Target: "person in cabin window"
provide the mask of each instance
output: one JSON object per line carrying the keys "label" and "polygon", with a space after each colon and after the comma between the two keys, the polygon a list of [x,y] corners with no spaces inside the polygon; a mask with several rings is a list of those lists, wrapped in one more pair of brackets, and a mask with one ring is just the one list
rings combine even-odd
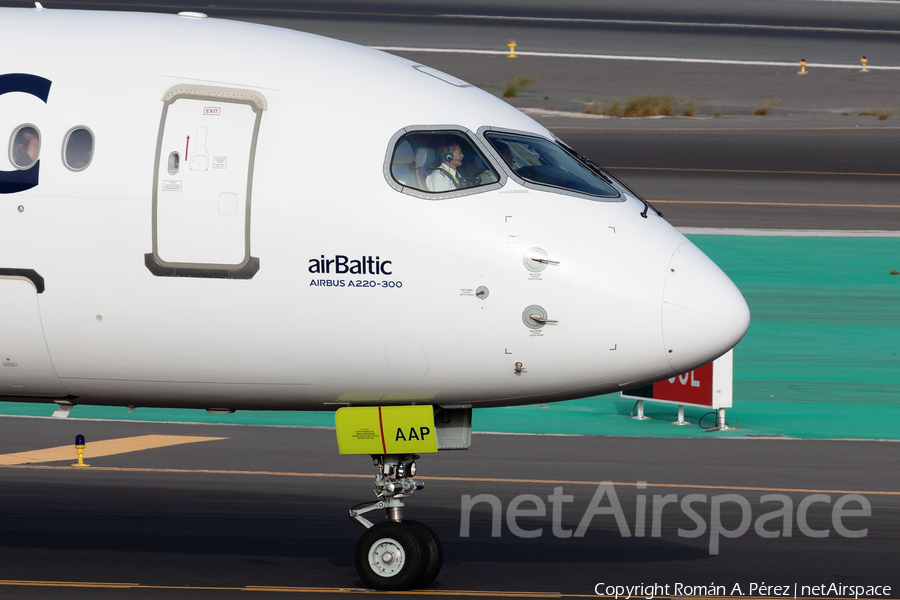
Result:
{"label": "person in cabin window", "polygon": [[17,167],[30,167],[36,162],[39,154],[40,144],[40,140],[36,130],[31,127],[23,127],[17,132],[13,146],[13,160]]}

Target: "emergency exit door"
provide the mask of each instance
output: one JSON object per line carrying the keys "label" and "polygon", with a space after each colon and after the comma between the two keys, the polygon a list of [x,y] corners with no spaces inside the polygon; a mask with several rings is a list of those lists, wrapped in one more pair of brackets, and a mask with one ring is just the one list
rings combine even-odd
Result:
{"label": "emergency exit door", "polygon": [[156,275],[224,277],[252,276],[256,272],[250,252],[250,226],[253,168],[260,121],[266,106],[265,99],[258,93],[245,90],[183,85],[173,88],[165,95],[157,148],[153,209],[153,252],[146,263]]}

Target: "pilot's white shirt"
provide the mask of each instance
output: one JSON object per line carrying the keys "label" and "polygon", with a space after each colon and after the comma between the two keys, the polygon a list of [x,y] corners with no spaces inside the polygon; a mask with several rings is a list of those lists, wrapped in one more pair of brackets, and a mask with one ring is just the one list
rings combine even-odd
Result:
{"label": "pilot's white shirt", "polygon": [[427,176],[426,181],[426,185],[429,191],[434,192],[439,192],[452,191],[459,188],[457,171],[449,167],[446,163],[442,163],[440,166]]}

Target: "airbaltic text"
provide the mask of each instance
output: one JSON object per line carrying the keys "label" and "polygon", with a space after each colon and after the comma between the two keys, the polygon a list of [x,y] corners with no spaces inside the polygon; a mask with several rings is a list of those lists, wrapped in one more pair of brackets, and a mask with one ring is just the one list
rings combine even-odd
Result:
{"label": "airbaltic text", "polygon": [[329,274],[358,274],[381,275],[392,275],[392,260],[381,260],[379,256],[362,256],[357,259],[342,255],[336,255],[332,258],[326,258],[324,254],[317,259],[309,259],[308,271],[312,273]]}

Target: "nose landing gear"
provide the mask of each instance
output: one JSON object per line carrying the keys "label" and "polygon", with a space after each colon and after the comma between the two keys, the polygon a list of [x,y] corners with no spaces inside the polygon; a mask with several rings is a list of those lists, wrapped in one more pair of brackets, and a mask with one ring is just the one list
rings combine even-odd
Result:
{"label": "nose landing gear", "polygon": [[[416,472],[415,462],[419,455],[373,455],[373,461],[378,470],[375,483],[377,501],[349,511],[350,517],[367,528],[356,545],[355,563],[358,574],[366,585],[374,589],[396,591],[424,587],[432,583],[439,573],[443,562],[443,551],[440,541],[434,531],[426,525],[417,521],[403,520],[403,499],[424,488],[424,482],[412,479]],[[388,521],[374,524],[362,515],[377,509],[385,509]]]}

